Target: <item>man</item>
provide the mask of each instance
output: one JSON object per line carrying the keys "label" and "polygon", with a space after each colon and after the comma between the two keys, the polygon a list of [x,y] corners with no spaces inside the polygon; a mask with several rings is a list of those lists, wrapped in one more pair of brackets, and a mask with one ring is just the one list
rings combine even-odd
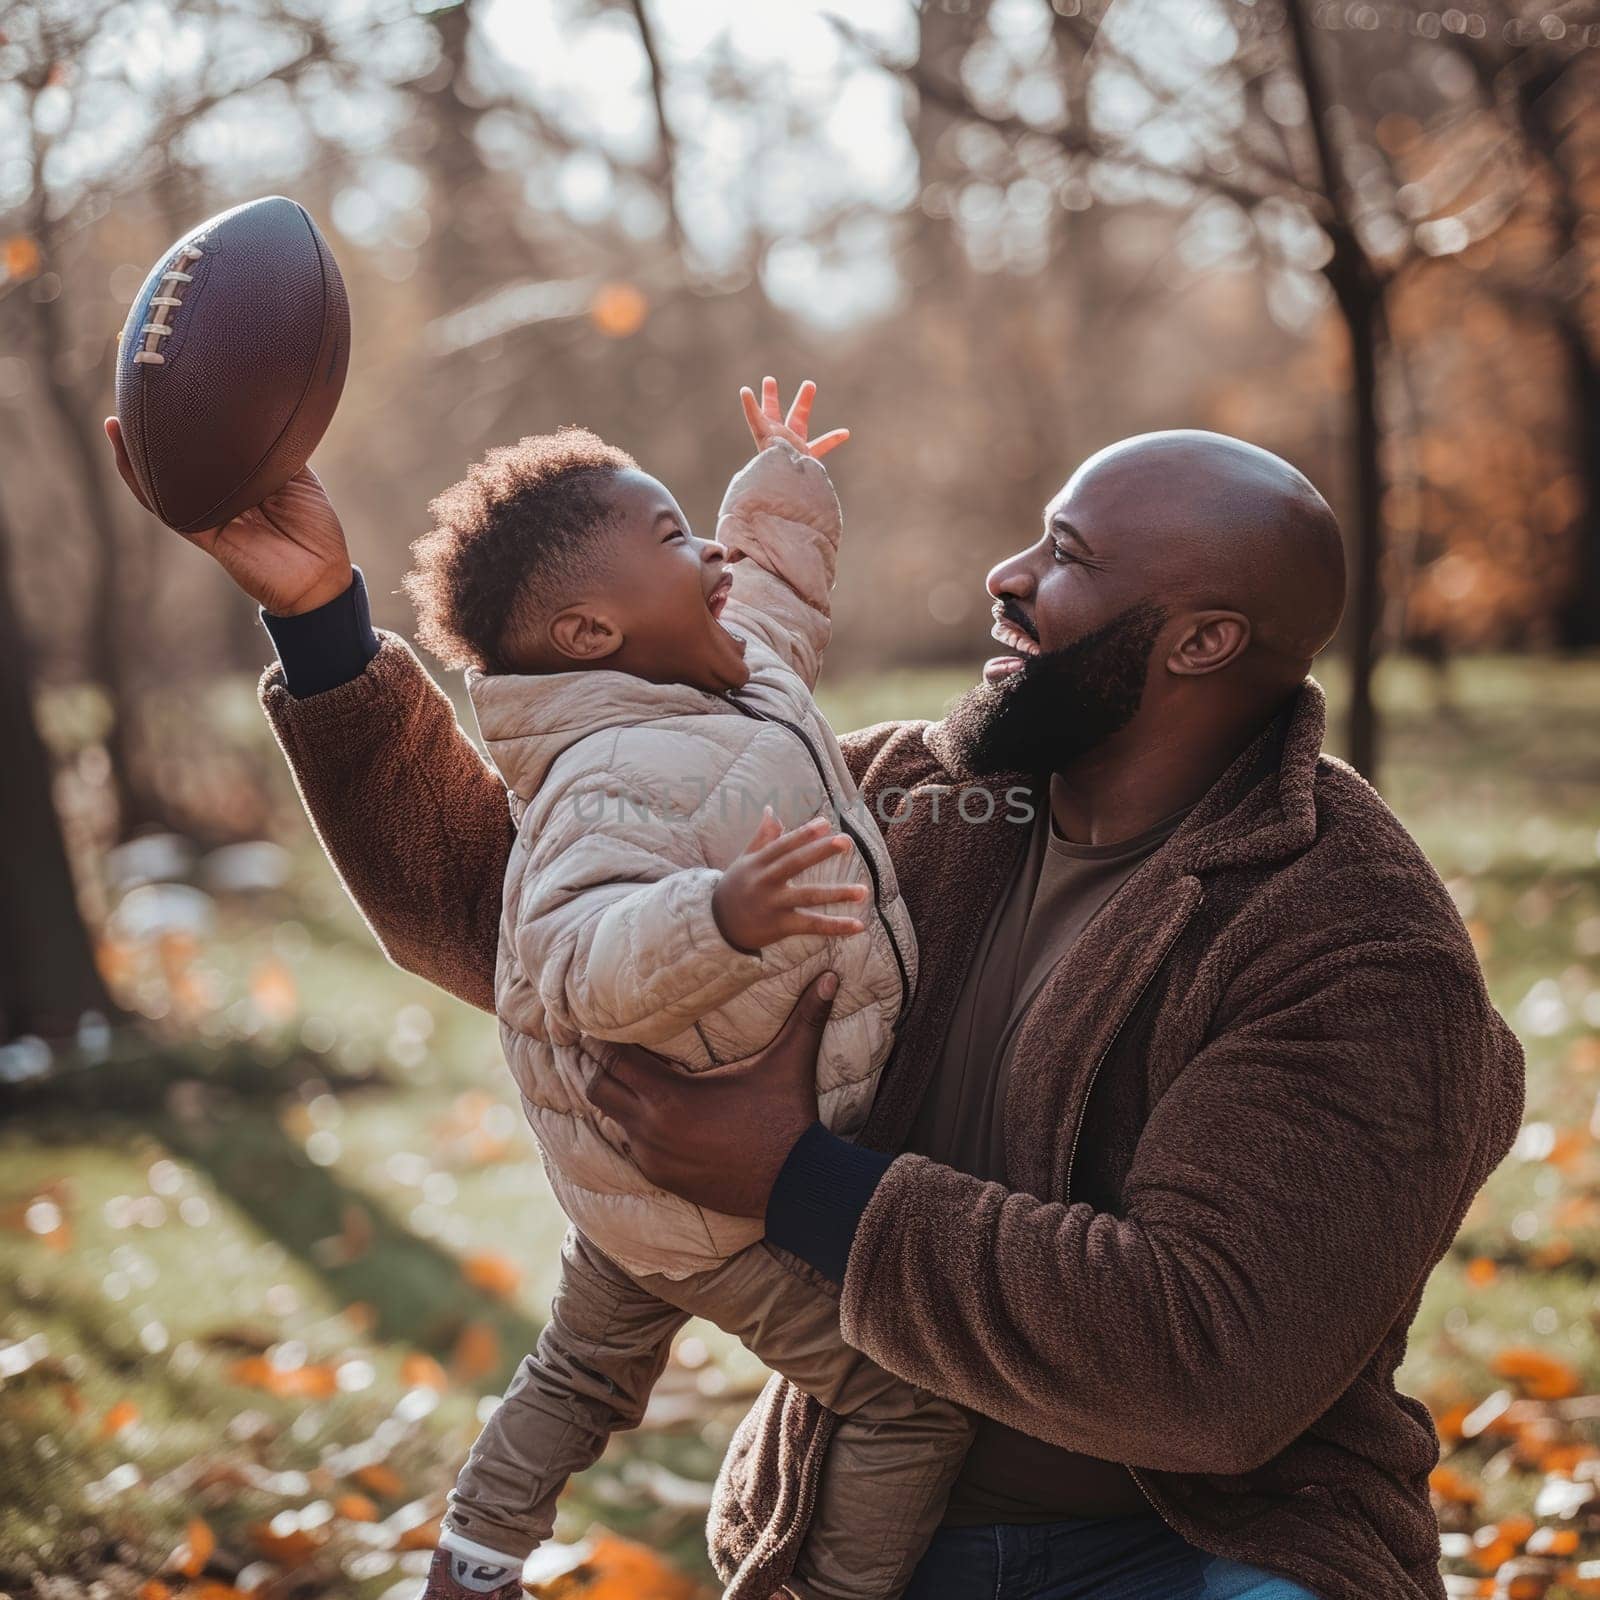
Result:
{"label": "man", "polygon": [[[1302,475],[1262,450],[1211,434],[1180,432],[1130,439],[1085,462],[1047,509],[1041,538],[989,575],[1004,656],[942,723],[882,723],[843,741],[857,782],[881,816],[919,937],[922,973],[863,1140],[851,1146],[817,1125],[810,1072],[827,1002],[817,984],[755,1062],[690,1079],[628,1048],[590,1094],[622,1126],[646,1174],[700,1204],[765,1218],[768,1238],[840,1285],[844,1335],[883,1367],[980,1413],[978,1438],[912,1596],[1441,1598],[1437,1529],[1426,1486],[1439,1446],[1426,1410],[1392,1384],[1425,1281],[1521,1121],[1521,1048],[1489,1003],[1469,939],[1439,878],[1373,790],[1321,750],[1324,699],[1305,671],[1342,610],[1343,564],[1332,514]],[[336,522],[309,476],[237,538],[198,536],[260,601],[280,656],[260,692],[320,839],[391,959],[489,1010],[501,882],[513,835],[502,789],[403,640],[372,628]],[[730,1594],[763,1598],[778,1591],[826,1478],[827,1412],[775,1378],[734,1436],[708,1531]],[[1036,802],[1033,826],[1013,822],[1019,791]]]}

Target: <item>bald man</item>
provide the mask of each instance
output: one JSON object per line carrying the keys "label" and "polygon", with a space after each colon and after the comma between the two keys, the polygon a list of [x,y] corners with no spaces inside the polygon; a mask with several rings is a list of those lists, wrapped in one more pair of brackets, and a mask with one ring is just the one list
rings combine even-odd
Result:
{"label": "bald man", "polygon": [[[919,940],[920,974],[866,1130],[853,1145],[816,1121],[814,1058],[830,999],[825,975],[754,1061],[694,1077],[625,1047],[591,1089],[652,1179],[700,1204],[765,1219],[767,1244],[798,1271],[838,1286],[844,1337],[892,1372],[971,1408],[979,1421],[972,1453],[908,1593],[915,1600],[1363,1600],[1444,1596],[1427,1481],[1439,1444],[1426,1410],[1392,1382],[1425,1283],[1474,1195],[1513,1141],[1524,1101],[1521,1048],[1488,1000],[1470,940],[1442,883],[1376,792],[1322,749],[1325,702],[1307,667],[1337,625],[1345,583],[1338,529],[1306,478],[1268,452],[1213,434],[1180,431],[1127,440],[1084,463],[1046,509],[1039,538],[988,574],[1001,654],[942,722],[884,722],[841,740],[855,781],[881,819]],[[403,638],[369,623],[363,581],[320,486],[308,474],[229,537],[196,536],[258,602],[281,659],[262,676],[261,697],[321,842],[391,959],[491,1011],[501,886],[515,837],[500,785]],[[829,1495],[830,1414],[776,1377],[733,1437],[708,1526],[712,1556],[733,1600],[799,1593],[789,1574],[816,1505]]]}

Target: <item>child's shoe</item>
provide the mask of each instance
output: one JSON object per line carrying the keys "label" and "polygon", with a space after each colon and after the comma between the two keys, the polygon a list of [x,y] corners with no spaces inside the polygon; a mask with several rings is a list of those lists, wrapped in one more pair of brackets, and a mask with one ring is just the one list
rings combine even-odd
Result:
{"label": "child's shoe", "polygon": [[493,1552],[481,1551],[470,1553],[440,1546],[435,1553],[420,1600],[523,1600],[525,1593],[520,1580],[521,1564],[508,1562]]}

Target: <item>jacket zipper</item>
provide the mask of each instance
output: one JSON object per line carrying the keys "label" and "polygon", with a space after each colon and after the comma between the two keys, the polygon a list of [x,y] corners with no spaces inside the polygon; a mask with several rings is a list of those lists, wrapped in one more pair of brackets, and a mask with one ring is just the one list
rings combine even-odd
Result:
{"label": "jacket zipper", "polygon": [[[1136,1009],[1162,967],[1193,912],[1193,906],[1168,937],[1150,971],[1124,1013],[1093,1066],[1080,1108],[1069,1153],[1064,1185],[1063,1204],[1069,1204],[1072,1170],[1092,1091],[1100,1069],[1120,1035],[1127,1021]],[[1126,1469],[1138,1488],[1165,1525],[1183,1537],[1133,1466],[1125,1464]]]}
{"label": "jacket zipper", "polygon": [[[897,1034],[902,1020],[907,1012],[912,993],[908,970],[892,926],[882,910],[882,886],[876,863],[862,836],[845,816],[842,808],[838,808],[839,825],[853,841],[867,868],[872,885],[874,906],[888,939],[901,982],[902,999],[892,1031]],[[785,728],[798,738],[807,751],[830,802],[834,797],[833,788],[819,755],[806,732],[796,724],[774,714],[758,710],[737,698],[735,690],[726,693],[727,701],[748,718],[772,722]]]}

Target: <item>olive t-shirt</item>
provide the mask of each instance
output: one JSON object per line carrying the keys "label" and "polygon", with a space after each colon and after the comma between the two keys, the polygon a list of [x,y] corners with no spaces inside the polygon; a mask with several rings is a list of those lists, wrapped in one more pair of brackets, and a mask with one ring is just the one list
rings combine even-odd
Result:
{"label": "olive t-shirt", "polygon": [[[1029,847],[1012,884],[990,918],[958,997],[942,1053],[904,1148],[986,1180],[1004,1181],[1004,1103],[1015,1032],[1033,997],[1100,908],[1180,824],[1190,807],[1166,817],[1138,836],[1108,846],[1079,845],[1063,838],[1053,825],[1051,804],[1037,793]],[[957,1526],[1121,1515],[1152,1508],[1124,1466],[1046,1443],[981,1416],[974,1441],[948,1504],[943,1524]],[[1056,799],[1060,778],[1052,778],[1050,800]]]}

